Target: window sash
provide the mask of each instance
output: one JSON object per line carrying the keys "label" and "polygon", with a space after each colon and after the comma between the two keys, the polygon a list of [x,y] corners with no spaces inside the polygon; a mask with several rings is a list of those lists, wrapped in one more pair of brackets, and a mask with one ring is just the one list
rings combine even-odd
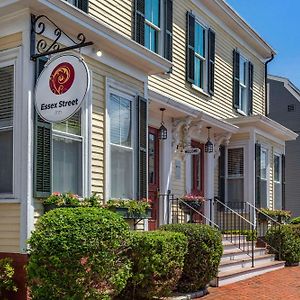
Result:
{"label": "window sash", "polygon": [[[278,155],[274,155],[274,183],[279,183],[280,185],[281,181],[281,157]],[[277,159],[277,164],[276,162]]]}
{"label": "window sash", "polygon": [[231,179],[231,178],[234,179],[243,178],[244,176],[244,148],[232,148],[228,149],[228,164],[227,162],[228,168],[228,178]]}
{"label": "window sash", "polygon": [[161,9],[161,5],[160,0],[145,0],[145,21],[153,26],[157,27],[155,28],[160,28],[160,24],[161,20],[160,21]]}

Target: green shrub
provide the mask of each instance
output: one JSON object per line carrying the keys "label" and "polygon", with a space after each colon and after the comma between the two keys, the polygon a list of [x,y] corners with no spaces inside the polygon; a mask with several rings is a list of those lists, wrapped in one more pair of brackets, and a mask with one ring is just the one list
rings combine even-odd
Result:
{"label": "green shrub", "polygon": [[266,219],[265,215],[266,215],[272,218],[276,221],[280,223],[284,223],[288,222],[291,216],[291,212],[290,211],[282,210],[272,210],[267,208],[263,208],[259,210],[265,214],[259,214],[258,218],[262,221]]}
{"label": "green shrub", "polygon": [[30,248],[29,252],[30,256],[28,267],[29,284],[33,299],[53,300],[57,299],[61,300],[68,299],[80,300],[85,299],[110,299],[124,288],[131,272],[131,264],[126,255],[129,248],[131,239],[128,225],[116,214],[100,208],[59,208],[49,212],[40,218],[29,242]]}
{"label": "green shrub", "polygon": [[183,234],[172,232],[165,232],[155,231],[153,232],[133,232],[133,242],[130,257],[133,263],[133,267],[132,271],[133,275],[128,281],[126,288],[122,293],[119,299],[135,299],[139,300],[144,299],[153,299],[153,297],[163,297],[167,296],[175,289],[182,272],[184,259],[187,249],[187,239]]}
{"label": "green shrub", "polygon": [[12,259],[10,258],[2,258],[4,259],[0,259],[0,297],[1,299],[5,299],[3,295],[4,292],[13,291],[13,292],[17,292],[17,288],[13,279],[14,273],[15,272],[13,267],[12,264]]}
{"label": "green shrub", "polygon": [[162,230],[179,232],[184,234],[188,239],[188,251],[185,257],[183,272],[178,284],[178,290],[184,292],[190,292],[204,289],[211,280],[217,276],[219,265],[223,250],[222,244],[221,233],[207,225],[191,224],[172,224],[170,225],[165,225],[161,227]]}
{"label": "green shrub", "polygon": [[300,224],[300,215],[299,217],[293,218],[290,223],[296,225],[296,224]]}
{"label": "green shrub", "polygon": [[[298,263],[300,260],[300,238],[296,235],[291,226],[283,225],[284,226],[272,227],[267,231],[266,236],[266,242],[272,247],[270,250],[271,252],[276,254],[276,259],[284,260],[288,264]],[[279,252],[281,252],[281,257],[279,257]],[[278,251],[274,251],[274,249],[277,250]]]}

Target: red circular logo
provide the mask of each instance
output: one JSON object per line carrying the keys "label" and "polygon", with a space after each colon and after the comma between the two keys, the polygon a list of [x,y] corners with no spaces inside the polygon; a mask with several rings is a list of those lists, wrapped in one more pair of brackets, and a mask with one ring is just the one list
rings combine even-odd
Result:
{"label": "red circular logo", "polygon": [[70,63],[64,62],[55,67],[55,68],[52,72],[50,77],[49,84],[51,90],[54,94],[59,95],[63,94],[69,90],[72,85],[74,81],[75,76],[75,72],[73,67]]}

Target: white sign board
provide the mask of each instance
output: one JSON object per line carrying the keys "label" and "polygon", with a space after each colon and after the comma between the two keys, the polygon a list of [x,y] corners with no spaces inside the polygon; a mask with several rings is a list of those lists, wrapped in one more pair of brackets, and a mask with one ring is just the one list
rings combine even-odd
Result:
{"label": "white sign board", "polygon": [[54,57],[46,64],[37,81],[35,92],[35,101],[36,109],[41,118],[50,123],[57,123],[68,119],[79,110],[89,88],[90,81],[88,69],[82,58],[72,54],[63,54]]}

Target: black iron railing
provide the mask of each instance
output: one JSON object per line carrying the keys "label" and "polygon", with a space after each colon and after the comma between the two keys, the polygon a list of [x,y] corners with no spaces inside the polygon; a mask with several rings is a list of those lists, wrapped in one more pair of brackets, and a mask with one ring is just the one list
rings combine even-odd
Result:
{"label": "black iron railing", "polygon": [[248,256],[252,258],[252,267],[254,267],[254,251],[256,242],[255,237],[256,236],[255,223],[250,220],[251,209],[246,210],[247,206],[241,203],[233,203],[233,202],[226,204],[220,201],[216,196],[214,199],[209,199],[210,203],[211,219],[216,223],[223,234],[224,238],[248,255]]}
{"label": "black iron railing", "polygon": [[276,220],[268,215],[263,211],[262,210],[257,208],[252,204],[248,202],[246,202],[247,211],[252,210],[252,214],[250,214],[254,216],[254,221],[257,233],[257,240],[262,246],[266,246],[270,252],[275,253],[278,259],[281,260],[281,242],[279,242],[277,247],[272,246],[267,243],[266,239],[266,235],[267,231],[271,228],[279,229],[279,233],[282,226],[283,225]]}
{"label": "black iron railing", "polygon": [[218,225],[211,220],[206,216],[204,214],[204,203],[195,201],[196,202],[188,202],[183,200],[179,197],[176,196],[169,191],[168,190],[168,194],[159,194],[160,199],[160,203],[164,203],[168,206],[168,210],[167,221],[169,224],[186,223],[190,223],[207,224],[213,227],[218,227]]}

